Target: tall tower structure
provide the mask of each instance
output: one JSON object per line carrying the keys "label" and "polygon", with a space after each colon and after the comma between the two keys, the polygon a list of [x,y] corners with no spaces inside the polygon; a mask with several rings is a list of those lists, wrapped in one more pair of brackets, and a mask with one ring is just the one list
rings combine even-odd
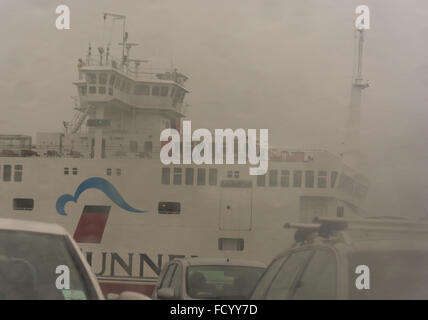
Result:
{"label": "tall tower structure", "polygon": [[369,86],[368,82],[363,79],[362,71],[363,63],[364,28],[356,28],[355,33],[355,43],[356,43],[354,72],[352,80],[351,91],[351,96],[349,112],[345,130],[345,136],[343,152],[343,156],[344,162],[353,167],[359,167],[361,159],[360,142],[360,129],[361,107],[361,101],[362,91]]}

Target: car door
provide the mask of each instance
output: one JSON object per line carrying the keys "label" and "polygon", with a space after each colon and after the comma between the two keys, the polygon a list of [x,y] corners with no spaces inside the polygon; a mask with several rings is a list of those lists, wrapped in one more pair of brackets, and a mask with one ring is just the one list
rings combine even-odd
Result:
{"label": "car door", "polygon": [[317,249],[311,258],[296,284],[292,295],[292,299],[297,300],[329,300],[336,299],[337,287],[337,269],[338,269],[336,256],[333,250],[325,248],[321,249]]}

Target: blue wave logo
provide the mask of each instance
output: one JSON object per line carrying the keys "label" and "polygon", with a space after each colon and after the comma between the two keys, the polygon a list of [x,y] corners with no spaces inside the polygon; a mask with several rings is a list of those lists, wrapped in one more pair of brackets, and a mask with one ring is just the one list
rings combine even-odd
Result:
{"label": "blue wave logo", "polygon": [[144,210],[139,210],[134,208],[128,204],[117,190],[111,183],[106,180],[102,178],[97,177],[93,177],[86,180],[81,183],[76,190],[74,196],[70,194],[65,194],[59,197],[56,203],[56,208],[57,212],[61,215],[67,215],[65,211],[65,205],[70,201],[77,203],[80,196],[83,192],[89,189],[96,189],[102,192],[117,205],[121,208],[127,211],[135,213],[144,213],[148,211]]}

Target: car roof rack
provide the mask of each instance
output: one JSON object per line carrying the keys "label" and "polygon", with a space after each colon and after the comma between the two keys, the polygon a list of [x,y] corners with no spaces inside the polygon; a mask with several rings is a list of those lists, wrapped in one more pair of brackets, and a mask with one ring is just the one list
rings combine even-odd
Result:
{"label": "car roof rack", "polygon": [[346,242],[350,243],[350,237],[355,238],[370,238],[370,235],[383,234],[395,234],[399,233],[418,234],[428,234],[428,222],[421,220],[414,220],[398,217],[378,217],[356,218],[330,217],[326,216],[315,217],[312,223],[286,223],[283,228],[292,229],[297,229],[294,238],[297,243],[303,243],[311,240],[318,236],[325,239],[329,239],[334,236],[342,236]]}

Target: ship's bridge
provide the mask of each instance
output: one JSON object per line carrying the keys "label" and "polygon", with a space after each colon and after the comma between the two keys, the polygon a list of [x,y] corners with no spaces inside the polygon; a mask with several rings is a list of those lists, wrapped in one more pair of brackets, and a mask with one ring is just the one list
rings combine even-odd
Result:
{"label": "ship's bridge", "polygon": [[161,71],[149,70],[139,71],[139,64],[141,60],[136,60],[123,64],[112,58],[104,63],[101,59],[91,58],[85,63],[81,62],[79,66],[79,80],[73,83],[77,86],[81,106],[105,106],[109,105],[119,108],[137,108],[140,110],[149,110],[162,112],[171,117],[176,118],[185,116],[185,109],[184,100],[185,94],[189,92],[184,86],[184,82],[189,78],[175,70],[171,71]]}
{"label": "ship's bridge", "polygon": [[[146,60],[129,59],[129,53],[118,60],[102,52],[100,47],[100,55],[95,57],[90,54],[90,49],[85,63],[81,59],[78,64],[79,80],[74,82],[78,89],[79,113],[74,123],[70,124],[65,140],[66,149],[76,149],[75,141],[80,138],[75,136],[86,121],[87,135],[90,139],[95,139],[90,150],[91,156],[100,157],[111,156],[117,152],[121,153],[124,145],[132,145],[132,150],[149,152],[159,150],[160,142],[153,137],[158,137],[161,131],[166,128],[172,128],[181,131],[181,119],[185,116],[187,106],[184,101],[185,95],[189,92],[184,85],[188,78],[175,69],[168,71],[151,68],[140,69],[140,65]],[[117,145],[111,141],[122,141]],[[141,151],[139,145],[146,146]]]}

